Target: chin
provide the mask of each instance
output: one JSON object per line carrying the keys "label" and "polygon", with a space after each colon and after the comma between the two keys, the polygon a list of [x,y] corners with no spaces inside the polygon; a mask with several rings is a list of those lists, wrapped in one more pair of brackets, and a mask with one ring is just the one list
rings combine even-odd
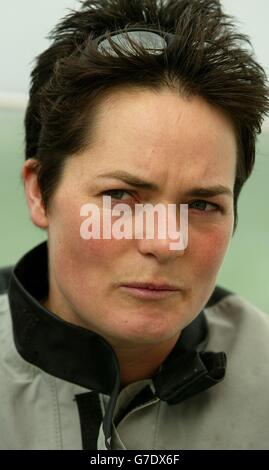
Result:
{"label": "chin", "polygon": [[139,327],[127,328],[123,331],[117,331],[114,336],[121,340],[122,342],[135,343],[136,345],[151,344],[162,343],[160,342],[168,341],[174,337],[180,332],[180,327],[171,329],[164,325],[157,327],[151,324],[143,327]]}

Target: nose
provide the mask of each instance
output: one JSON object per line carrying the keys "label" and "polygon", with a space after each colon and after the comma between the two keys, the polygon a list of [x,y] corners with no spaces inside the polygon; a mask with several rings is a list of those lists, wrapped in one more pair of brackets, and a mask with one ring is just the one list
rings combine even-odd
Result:
{"label": "nose", "polygon": [[[154,217],[151,224],[148,224],[143,221],[143,227],[140,226],[140,231],[137,231],[136,241],[139,252],[144,255],[150,254],[156,257],[159,262],[166,262],[183,256],[187,247],[188,241],[188,216],[187,207],[181,207],[180,216],[180,225],[176,216],[173,218],[168,210],[166,212],[166,219]],[[160,224],[162,224],[162,236],[160,236]]]}

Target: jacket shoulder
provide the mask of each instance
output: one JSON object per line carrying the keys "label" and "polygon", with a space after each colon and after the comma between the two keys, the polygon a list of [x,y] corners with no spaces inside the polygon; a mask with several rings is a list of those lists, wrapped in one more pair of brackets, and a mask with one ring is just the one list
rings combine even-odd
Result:
{"label": "jacket shoulder", "polygon": [[251,363],[257,367],[257,361],[262,362],[262,358],[269,360],[269,315],[244,297],[236,293],[231,293],[222,297],[216,302],[207,306],[205,309],[206,318],[209,326],[210,336],[209,342],[212,349],[221,348],[228,353],[233,354],[237,351],[236,355],[245,363],[247,357],[249,368]]}
{"label": "jacket shoulder", "polygon": [[236,294],[232,291],[219,285],[216,285],[210,297],[205,306],[205,308],[214,306],[216,304],[230,295],[234,295]]}

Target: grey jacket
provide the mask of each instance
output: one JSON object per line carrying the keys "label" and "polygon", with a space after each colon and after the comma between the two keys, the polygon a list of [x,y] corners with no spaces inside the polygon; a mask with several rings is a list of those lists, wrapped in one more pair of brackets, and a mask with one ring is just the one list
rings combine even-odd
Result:
{"label": "grey jacket", "polygon": [[30,251],[13,267],[0,269],[0,449],[17,450],[142,449],[174,449],[178,450],[199,449],[269,449],[269,317],[240,296],[217,286],[205,307],[191,324],[184,329],[177,344],[154,377],[131,384],[120,391],[119,380],[119,366],[113,350],[103,338],[94,333],[67,323],[43,307],[40,302],[48,290],[47,255],[47,243],[45,242]]}

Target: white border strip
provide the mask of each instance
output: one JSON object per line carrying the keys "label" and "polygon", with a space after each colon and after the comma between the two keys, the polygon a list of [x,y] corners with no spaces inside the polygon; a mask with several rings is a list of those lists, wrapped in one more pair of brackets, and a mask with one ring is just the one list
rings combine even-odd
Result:
{"label": "white border strip", "polygon": [[[29,99],[28,95],[23,93],[16,93],[0,92],[0,109],[25,110]],[[265,133],[269,133],[269,117],[267,117],[264,122],[263,124],[262,131]]]}

